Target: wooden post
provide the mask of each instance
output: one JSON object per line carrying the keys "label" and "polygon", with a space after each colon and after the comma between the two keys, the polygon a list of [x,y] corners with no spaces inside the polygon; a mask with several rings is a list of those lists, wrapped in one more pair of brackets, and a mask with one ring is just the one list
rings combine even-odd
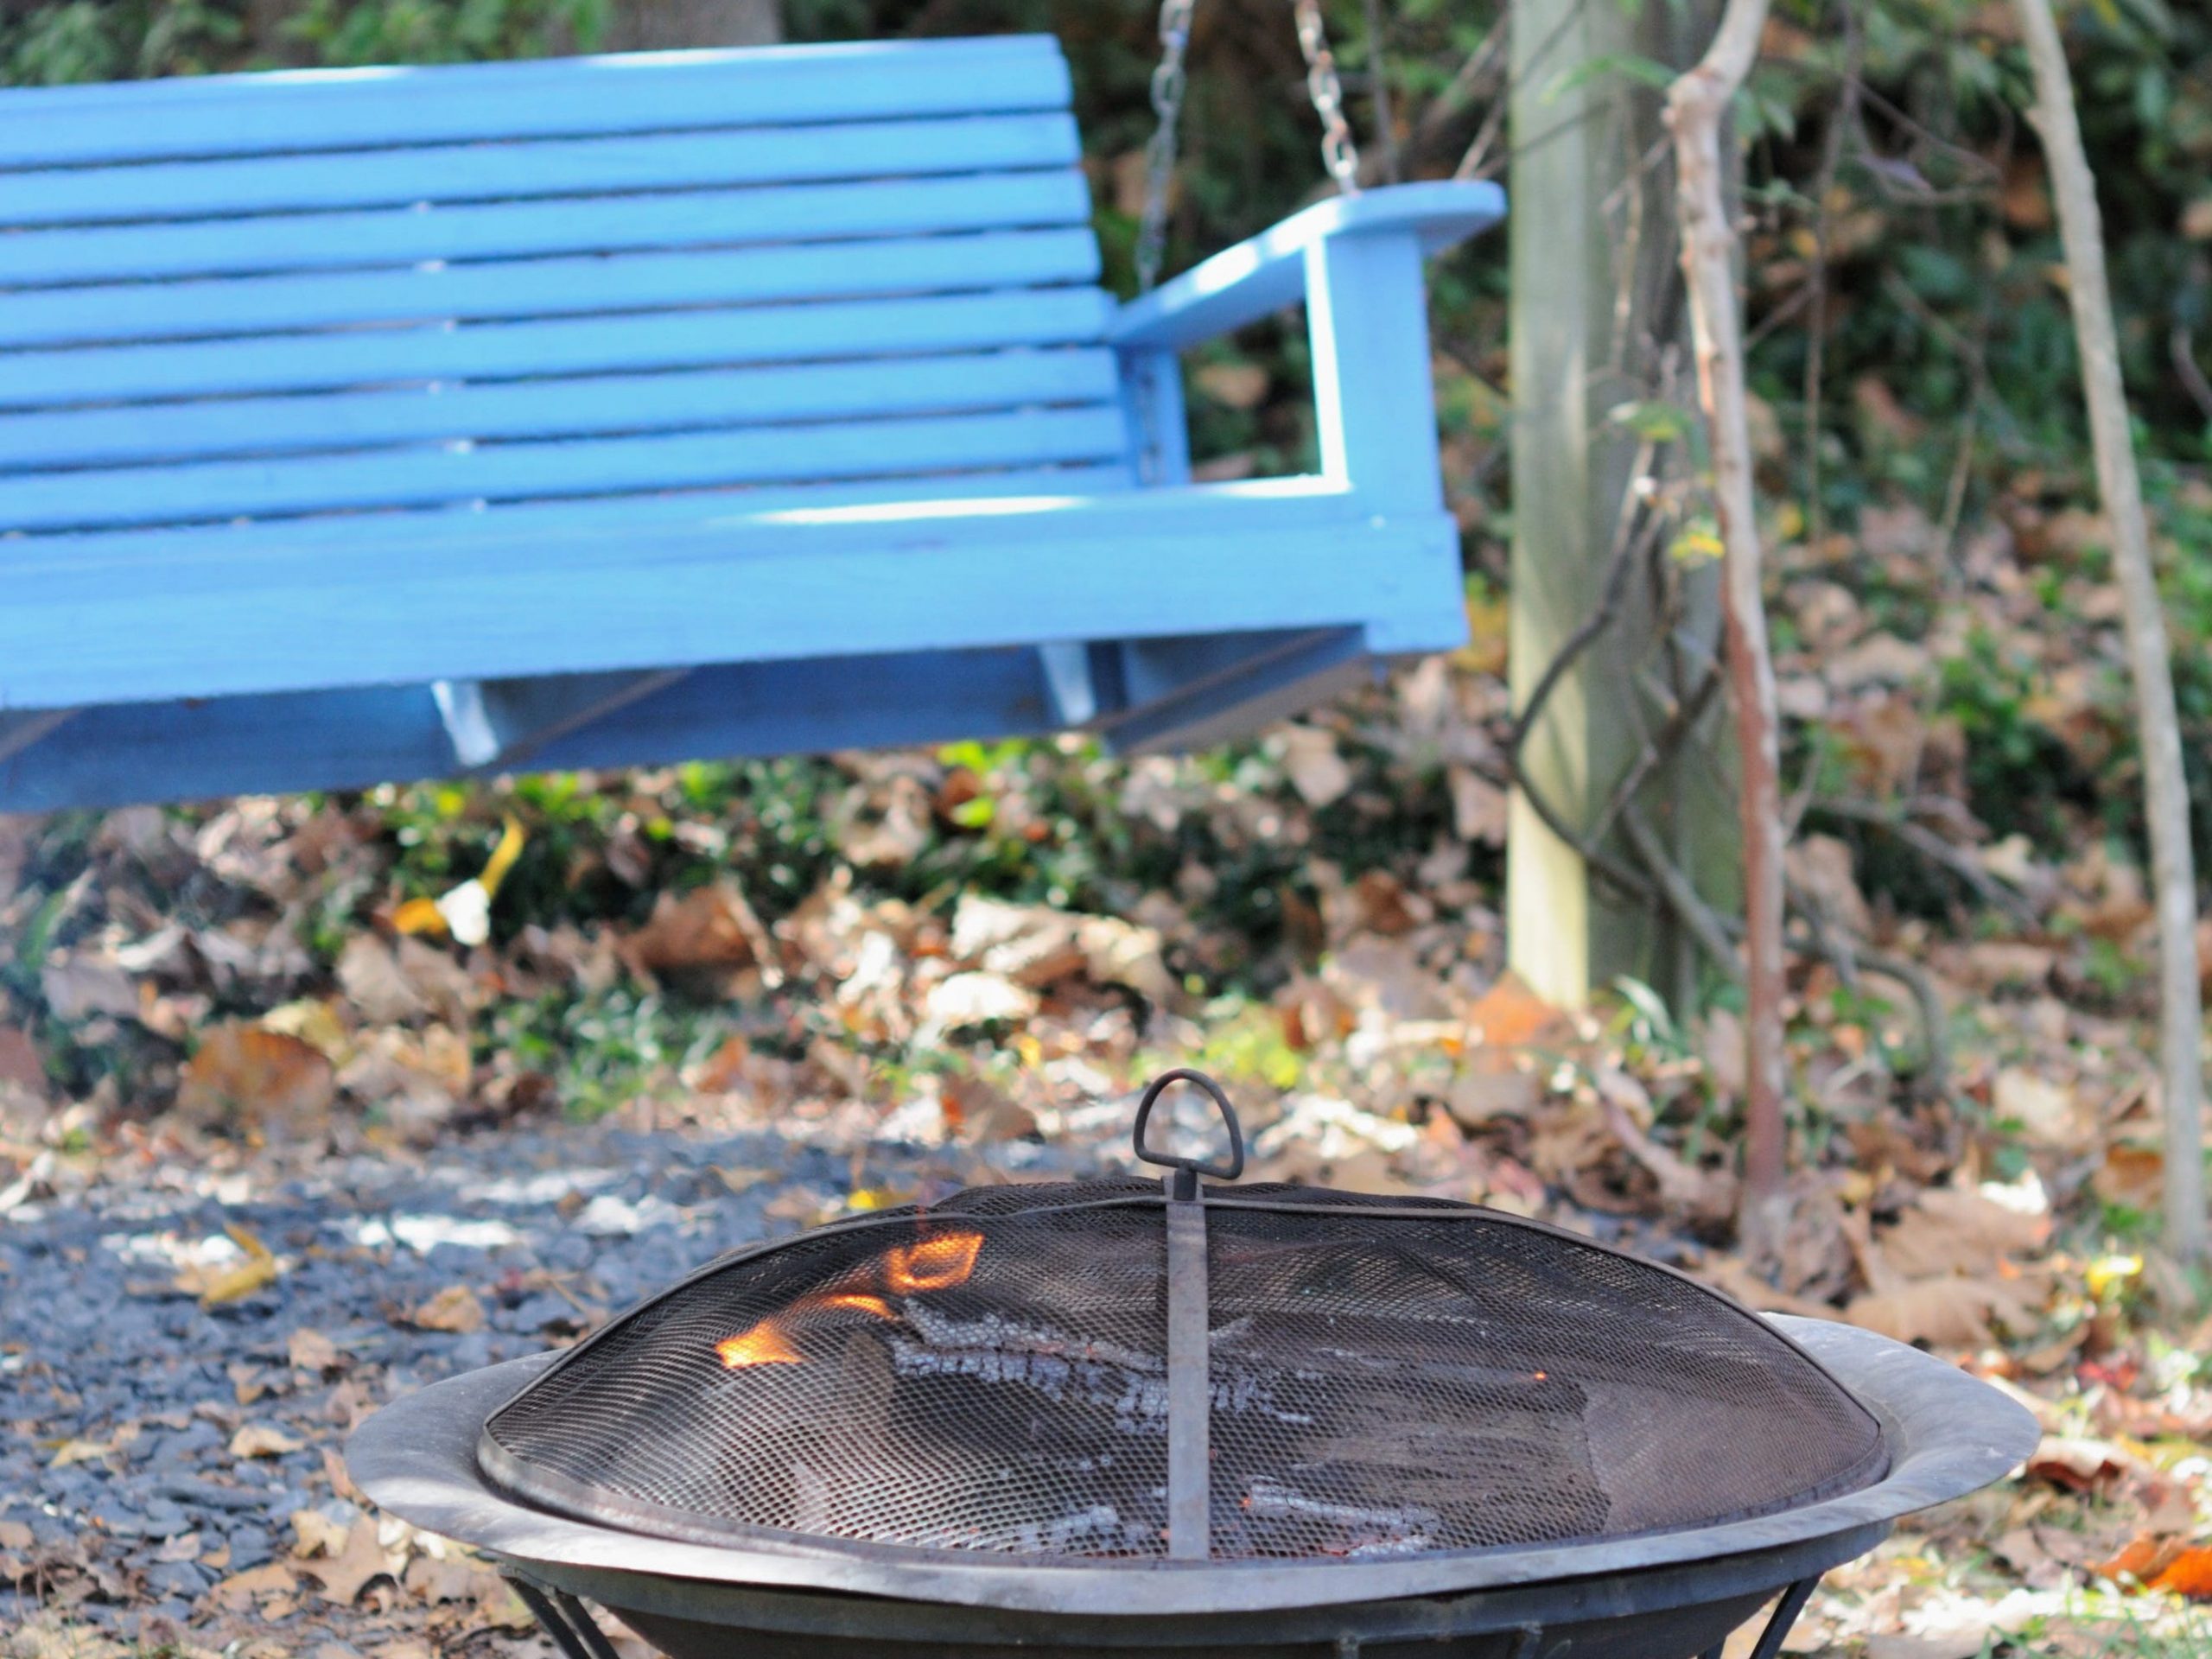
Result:
{"label": "wooden post", "polygon": [[[1606,417],[1621,403],[1646,397],[1658,347],[1685,338],[1677,320],[1656,315],[1673,301],[1675,278],[1670,168],[1645,164],[1664,137],[1658,97],[1614,72],[1577,76],[1593,60],[1630,54],[1680,64],[1693,60],[1712,8],[1643,7],[1641,22],[1617,5],[1578,0],[1517,0],[1512,16],[1510,226],[1514,523],[1509,670],[1517,709],[1563,643],[1597,608],[1637,443]],[[1551,832],[1517,790],[1510,810],[1508,862],[1508,935],[1510,964],[1541,996],[1570,1007],[1624,974],[1651,982],[1678,999],[1695,988],[1671,929],[1651,910],[1607,900],[1576,850]],[[1638,582],[1610,630],[1553,691],[1522,753],[1524,775],[1570,823],[1589,823],[1642,746],[1640,731],[1657,720],[1647,703],[1639,723],[1630,666],[1647,652],[1652,622]],[[1732,805],[1713,788],[1709,768],[1678,763],[1647,785],[1644,811],[1711,904],[1732,909]],[[1717,635],[1717,573],[1700,575],[1692,622],[1707,641]]]}

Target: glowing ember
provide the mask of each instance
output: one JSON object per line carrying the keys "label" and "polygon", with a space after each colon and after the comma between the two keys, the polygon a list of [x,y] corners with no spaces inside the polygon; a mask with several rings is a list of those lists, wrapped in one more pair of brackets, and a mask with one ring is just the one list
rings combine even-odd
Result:
{"label": "glowing ember", "polygon": [[798,1363],[802,1358],[792,1340],[793,1322],[801,1315],[841,1310],[861,1313],[879,1320],[893,1321],[899,1316],[886,1295],[903,1296],[956,1287],[970,1278],[983,1241],[981,1232],[962,1230],[939,1234],[912,1244],[893,1247],[871,1263],[866,1275],[877,1288],[820,1292],[801,1299],[785,1312],[760,1320],[747,1331],[716,1344],[715,1351],[724,1367],[733,1370],[763,1364]]}

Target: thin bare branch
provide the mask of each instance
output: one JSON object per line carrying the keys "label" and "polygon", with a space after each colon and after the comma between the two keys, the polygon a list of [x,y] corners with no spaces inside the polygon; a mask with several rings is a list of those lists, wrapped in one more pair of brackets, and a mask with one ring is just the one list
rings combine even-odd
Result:
{"label": "thin bare branch", "polygon": [[2207,1249],[2202,1072],[2202,1014],[2195,952],[2196,899],[2187,790],[2162,602],[2158,594],[2121,372],[2094,180],[2084,152],[2063,47],[2048,0],[2016,0],[2037,89],[2031,119],[2043,142],[2057,207],[2101,496],[2113,530],[2113,555],[2122,596],[2125,633],[2136,696],[2159,939],[2162,1107],[2165,1123],[2165,1239],[2170,1253],[2183,1262],[2202,1259]]}
{"label": "thin bare branch", "polygon": [[1709,432],[1714,505],[1723,547],[1724,639],[1736,716],[1745,895],[1746,1077],[1745,1179],[1739,1229],[1754,1259],[1770,1259],[1779,1243],[1787,1205],[1786,1172],[1783,822],[1779,772],[1779,715],[1764,606],[1740,306],[1735,279],[1736,239],[1725,195],[1721,136],[1726,112],[1753,67],[1769,10],[1766,0],[1729,0],[1702,61],[1674,81],[1668,96],[1668,120],[1675,138],[1682,264],[1691,310],[1700,402]]}

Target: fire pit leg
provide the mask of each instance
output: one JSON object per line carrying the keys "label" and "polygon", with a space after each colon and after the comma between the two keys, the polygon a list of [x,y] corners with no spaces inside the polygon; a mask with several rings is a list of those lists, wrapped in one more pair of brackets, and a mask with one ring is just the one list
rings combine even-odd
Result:
{"label": "fire pit leg", "polygon": [[569,1592],[555,1590],[550,1593],[520,1575],[506,1574],[505,1579],[567,1659],[618,1659],[618,1656],[581,1603]]}
{"label": "fire pit leg", "polygon": [[[1784,1592],[1751,1655],[1750,1659],[1777,1659],[1782,1644],[1806,1605],[1818,1582],[1817,1576],[1793,1583]],[[1720,1659],[1725,1643],[1717,1643],[1700,1659]]]}

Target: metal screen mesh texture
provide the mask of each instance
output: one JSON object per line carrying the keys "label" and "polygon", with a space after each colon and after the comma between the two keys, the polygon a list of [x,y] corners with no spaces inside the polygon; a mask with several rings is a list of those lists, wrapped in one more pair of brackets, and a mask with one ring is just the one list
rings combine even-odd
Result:
{"label": "metal screen mesh texture", "polygon": [[[1166,1555],[1166,1249],[1160,1189],[1145,1183],[977,1189],[936,1207],[810,1236],[712,1268],[620,1320],[528,1386],[486,1427],[486,1472],[529,1501],[582,1517],[675,1536],[742,1540],[765,1530],[868,1544],[1065,1560],[1153,1561]],[[1258,1186],[1217,1190],[1207,1205],[1212,1559],[1332,1560],[1580,1542],[1769,1514],[1872,1483],[1886,1467],[1878,1425],[1837,1383],[1761,1321],[1675,1275],[1610,1250],[1471,1206],[1434,1204],[1416,1217],[1332,1193]]]}

